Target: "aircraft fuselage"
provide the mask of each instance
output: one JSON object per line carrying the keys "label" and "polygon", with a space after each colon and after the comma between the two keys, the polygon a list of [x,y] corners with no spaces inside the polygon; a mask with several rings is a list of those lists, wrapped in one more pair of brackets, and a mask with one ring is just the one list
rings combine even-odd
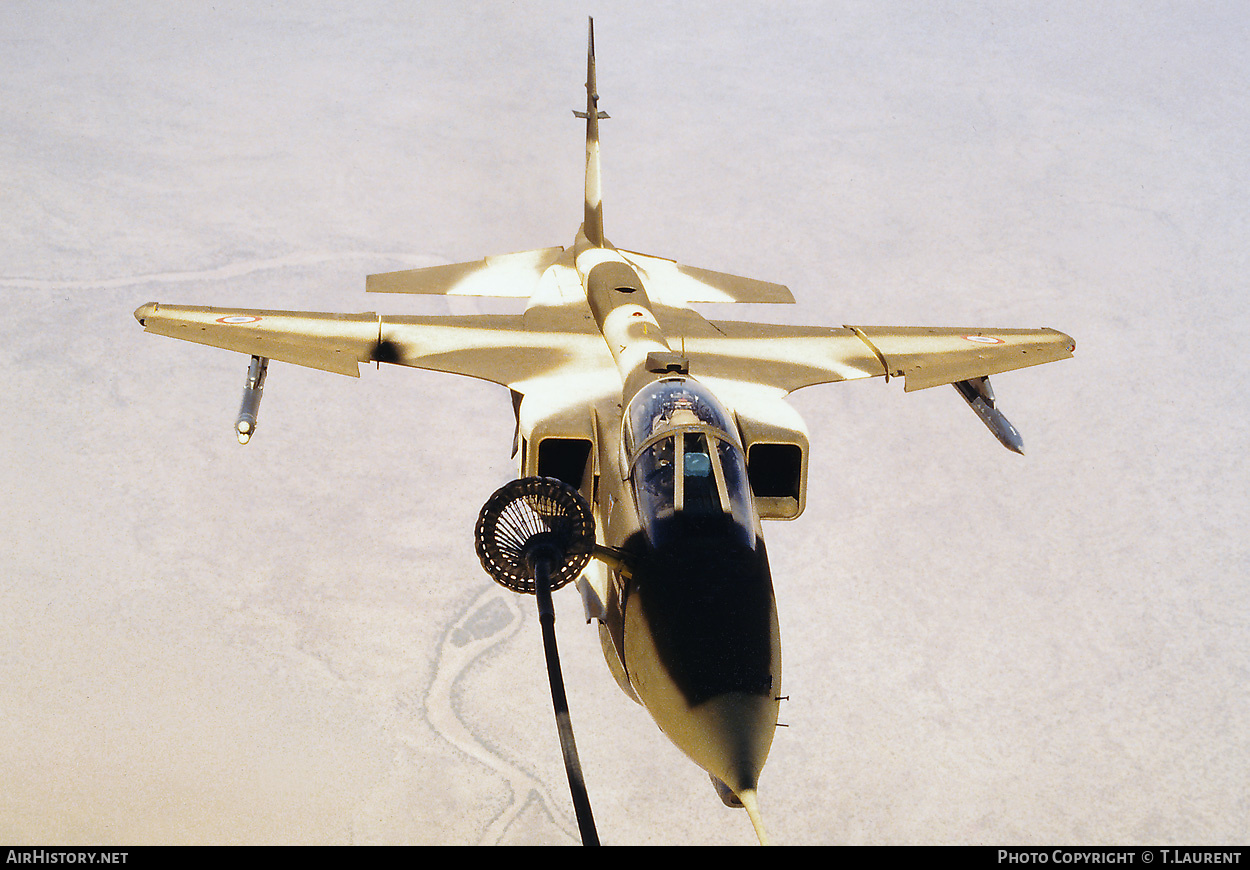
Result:
{"label": "aircraft fuselage", "polygon": [[624,691],[643,704],[665,734],[689,757],[740,796],[755,789],[776,729],[780,667],[780,639],[773,591],[760,520],[749,488],[743,445],[731,411],[689,373],[666,339],[635,268],[615,250],[590,245],[581,237],[575,259],[591,311],[618,368],[622,387],[613,425],[604,425],[599,438],[601,476],[595,506],[601,543],[623,554],[621,566],[600,570],[596,591],[602,602],[600,623],[605,656]]}

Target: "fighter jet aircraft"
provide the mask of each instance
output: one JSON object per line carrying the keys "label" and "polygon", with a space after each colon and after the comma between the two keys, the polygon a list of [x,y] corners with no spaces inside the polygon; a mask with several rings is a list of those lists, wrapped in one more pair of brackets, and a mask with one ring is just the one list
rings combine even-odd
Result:
{"label": "fighter jet aircraft", "polygon": [[357,377],[361,362],[407,366],[481,378],[509,388],[517,421],[513,447],[522,477],[558,478],[592,505],[599,556],[575,578],[589,619],[597,622],[604,658],[622,691],[640,704],[681,751],[708,773],[725,803],[745,808],[762,843],[766,840],[756,792],[777,724],[781,685],[781,644],[762,519],[796,519],[804,510],[810,444],[803,423],[783,397],[802,386],[875,377],[902,378],[906,392],[951,383],[1006,448],[1022,453],[1021,437],[997,408],[988,376],[1072,356],[1073,339],[1053,329],[1010,329],[856,326],[821,327],[706,320],[689,306],[706,302],[793,303],[791,291],[779,284],[717,272],[615,247],[606,239],[600,189],[600,106],[591,22],[584,112],[586,139],[584,218],[571,247],[550,247],[457,264],[367,276],[367,292],[529,297],[522,315],[400,316],[211,308],[147,303],[134,313],[146,331],[248,354],[251,358],[236,434],[242,444],[252,438],[269,359]]}

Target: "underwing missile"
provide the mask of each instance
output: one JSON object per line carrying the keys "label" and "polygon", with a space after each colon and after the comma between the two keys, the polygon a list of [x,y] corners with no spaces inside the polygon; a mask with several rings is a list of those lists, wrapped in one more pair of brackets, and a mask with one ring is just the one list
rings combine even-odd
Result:
{"label": "underwing missile", "polygon": [[270,359],[253,355],[250,362],[240,410],[235,425],[236,434],[240,444],[247,444],[257,427],[257,417],[269,360]]}
{"label": "underwing missile", "polygon": [[1024,454],[1022,437],[1016,429],[995,406],[995,399],[988,376],[956,382],[952,384],[985,425],[1006,448],[1018,454]]}

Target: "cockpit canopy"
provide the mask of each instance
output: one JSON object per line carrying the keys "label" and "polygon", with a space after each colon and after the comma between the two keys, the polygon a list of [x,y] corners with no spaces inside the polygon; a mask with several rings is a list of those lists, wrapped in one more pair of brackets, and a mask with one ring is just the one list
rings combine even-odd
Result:
{"label": "cockpit canopy", "polygon": [[743,451],[730,414],[703,385],[686,377],[659,380],[642,389],[631,401],[626,414],[624,440],[629,473],[643,527],[653,546],[662,546],[676,535],[721,534],[729,532],[748,546],[754,547],[754,517]]}

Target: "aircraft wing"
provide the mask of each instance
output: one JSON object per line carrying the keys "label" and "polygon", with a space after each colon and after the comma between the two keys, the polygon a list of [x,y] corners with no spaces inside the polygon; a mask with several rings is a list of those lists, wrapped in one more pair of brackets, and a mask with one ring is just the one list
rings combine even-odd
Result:
{"label": "aircraft wing", "polygon": [[841,328],[713,321],[714,331],[683,339],[691,373],[764,384],[789,392],[816,384],[876,376],[904,377],[906,391],[963,381],[1070,357],[1076,345],[1070,337],[1053,329],[1006,329],[911,327],[846,326]]}
{"label": "aircraft wing", "polygon": [[603,375],[616,379],[615,364],[600,333],[584,328],[584,322],[554,323],[540,315],[517,314],[512,315],[424,316],[390,316],[382,318],[382,342],[376,358],[380,361],[437,371],[466,375],[494,382],[524,394],[535,381],[554,377]]}
{"label": "aircraft wing", "polygon": [[853,326],[851,330],[873,349],[885,366],[887,377],[905,377],[905,392],[987,376],[1072,357],[1076,343],[1070,336],[1053,329],[992,329],[913,327]]}
{"label": "aircraft wing", "polygon": [[[248,354],[356,377],[360,363],[384,362],[476,377],[511,387],[561,373],[611,372],[614,366],[600,335],[590,329],[544,324],[524,315],[394,316],[215,308],[147,303],[134,313],[146,331]],[[1003,329],[853,326],[839,328],[717,321],[705,332],[682,339],[692,374],[764,384],[789,392],[809,385],[884,375],[904,378],[907,391],[967,380],[1070,357],[1075,346],[1071,337],[1051,329]]]}
{"label": "aircraft wing", "polygon": [[788,392],[815,384],[885,375],[885,368],[869,347],[849,329],[727,321],[709,321],[712,330],[684,337],[681,342],[692,376],[763,384]]}
{"label": "aircraft wing", "polygon": [[140,307],[134,314],[148,332],[351,376],[359,377],[358,363],[371,361],[380,340],[379,316],[374,313],[346,314],[214,308],[197,306],[171,306],[152,302]]}
{"label": "aircraft wing", "polygon": [[384,362],[475,377],[512,387],[548,376],[572,372],[614,371],[611,357],[600,335],[574,329],[552,329],[523,315],[409,316],[382,317],[374,313],[349,314],[216,308],[148,303],[134,313],[147,332],[355,377],[359,377],[359,363]]}

